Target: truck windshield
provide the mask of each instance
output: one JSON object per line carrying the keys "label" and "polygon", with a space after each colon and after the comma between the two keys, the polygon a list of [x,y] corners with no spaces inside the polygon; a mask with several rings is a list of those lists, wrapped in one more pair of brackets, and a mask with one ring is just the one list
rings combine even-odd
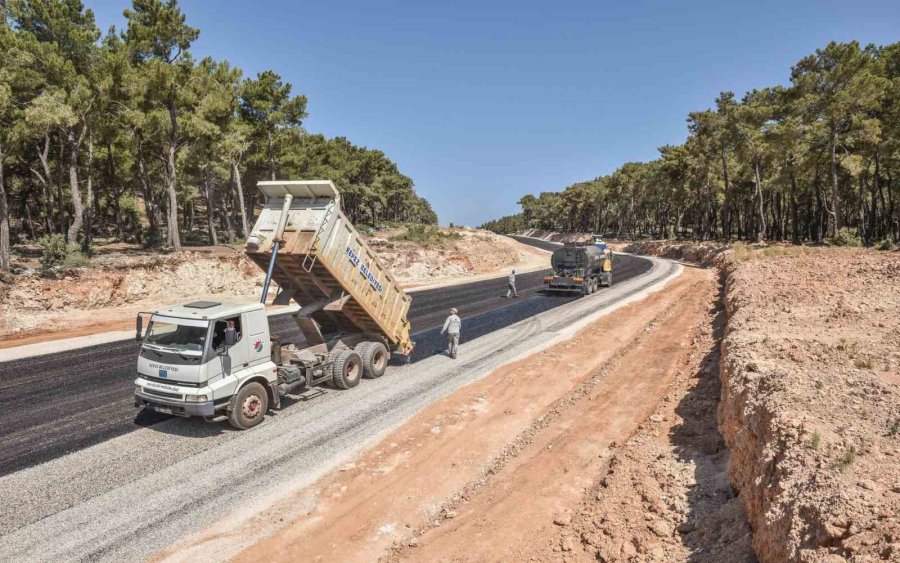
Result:
{"label": "truck windshield", "polygon": [[203,351],[208,332],[208,323],[187,325],[156,319],[152,319],[148,327],[144,342],[154,348],[160,348],[167,351],[192,355],[200,355]]}

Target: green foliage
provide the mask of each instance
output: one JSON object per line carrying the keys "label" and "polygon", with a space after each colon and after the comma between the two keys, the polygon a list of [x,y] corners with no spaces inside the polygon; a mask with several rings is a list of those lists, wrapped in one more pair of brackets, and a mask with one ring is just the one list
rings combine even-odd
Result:
{"label": "green foliage", "polygon": [[683,145],[659,147],[659,159],[643,163],[624,163],[611,174],[570,185],[562,191],[527,195],[520,199],[522,227],[516,215],[485,223],[485,227],[502,233],[532,229],[567,232],[602,233],[608,236],[705,239],[720,238],[760,241],[821,242],[831,237],[842,243],[868,244],[886,238],[900,239],[900,207],[894,203],[900,198],[900,43],[879,47],[833,42],[798,62],[792,70],[790,85],[750,90],[741,100],[726,90],[715,99],[714,107],[688,114],[688,136]]}
{"label": "green foliage", "polygon": [[862,242],[856,230],[846,227],[839,230],[834,237],[830,239],[831,244],[838,246],[842,246],[857,247],[862,246]]}
{"label": "green foliage", "polygon": [[523,213],[503,217],[499,219],[487,222],[481,225],[480,228],[494,232],[498,234],[512,234],[525,231],[528,227]]}
{"label": "green foliage", "polygon": [[390,237],[389,240],[397,242],[411,242],[425,247],[442,246],[449,242],[462,239],[462,237],[459,233],[455,232],[446,233],[435,227],[423,225],[410,225],[404,232]]}
{"label": "green foliage", "polygon": [[61,266],[67,258],[69,253],[67,244],[63,235],[57,234],[43,236],[37,241],[41,248],[41,253],[40,262],[43,269],[48,270]]}
{"label": "green foliage", "polygon": [[889,237],[879,241],[874,244],[874,246],[877,250],[888,251],[893,249],[896,243]]}
{"label": "green foliage", "polygon": [[67,244],[63,235],[57,234],[42,236],[37,242],[41,248],[41,253],[40,262],[43,270],[48,271],[59,268],[80,267],[86,266],[89,262],[88,258],[82,254],[79,246],[74,244]]}
{"label": "green foliage", "polygon": [[888,423],[887,435],[890,437],[894,437],[895,436],[900,435],[900,417],[893,420],[889,420]]}
{"label": "green foliage", "polygon": [[845,470],[848,467],[856,460],[857,454],[855,447],[851,446],[850,448],[846,450],[842,456],[832,465],[832,468],[841,471]]}
{"label": "green foliage", "polygon": [[62,268],[76,268],[85,267],[90,264],[90,260],[88,256],[83,253],[77,245],[69,245],[68,253],[62,264]]}
{"label": "green foliage", "polygon": [[[102,38],[91,11],[79,0],[11,0],[0,4],[0,159],[7,165],[0,168],[0,212],[12,227],[12,238],[65,233],[67,241],[82,241],[86,250],[95,236],[158,246],[180,247],[181,239],[197,244],[220,238],[229,242],[244,239],[262,197],[254,187],[259,180],[313,178],[332,179],[341,192],[345,210],[355,223],[395,222],[437,224],[437,217],[428,202],[415,193],[414,183],[382,151],[356,146],[343,137],[329,139],[303,131],[308,99],[271,69],[249,78],[227,61],[205,58],[197,62],[190,51],[200,32],[189,25],[176,0],[134,0],[124,12],[126,28],[109,30]],[[59,253],[50,259],[54,267],[82,263],[83,256]],[[7,268],[9,252],[4,241],[0,246],[0,269]]]}
{"label": "green foliage", "polygon": [[819,448],[821,442],[821,438],[820,434],[817,432],[815,433],[814,433],[810,441],[810,448],[815,450]]}

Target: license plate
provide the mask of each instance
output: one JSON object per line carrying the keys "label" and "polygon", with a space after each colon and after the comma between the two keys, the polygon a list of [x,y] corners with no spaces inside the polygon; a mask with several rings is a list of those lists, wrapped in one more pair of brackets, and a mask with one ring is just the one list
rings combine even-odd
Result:
{"label": "license plate", "polygon": [[152,405],[152,409],[158,412],[166,414],[172,415],[175,413],[174,412],[172,408],[160,406]]}

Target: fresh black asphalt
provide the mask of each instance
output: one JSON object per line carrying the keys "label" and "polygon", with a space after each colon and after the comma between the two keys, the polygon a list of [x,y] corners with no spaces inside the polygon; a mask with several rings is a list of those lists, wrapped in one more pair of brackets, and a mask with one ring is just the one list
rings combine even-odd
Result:
{"label": "fresh black asphalt", "polygon": [[[0,476],[20,470],[90,446],[170,417],[146,410],[136,412],[133,405],[132,388],[135,376],[138,344],[130,339],[58,353],[0,363]],[[505,300],[507,282],[505,278],[494,279],[414,292],[409,318],[415,332],[413,338],[416,344],[412,357],[413,362],[440,352],[445,343],[439,331],[450,307],[457,307],[463,322],[462,341],[471,340],[568,302],[577,297],[545,294],[541,291],[546,270],[517,275],[519,299]],[[653,263],[640,257],[617,255],[614,272],[615,282],[623,281],[648,271]],[[271,332],[288,342],[299,334],[289,313],[270,317]],[[547,249],[556,248],[558,244],[520,237],[520,241]]]}

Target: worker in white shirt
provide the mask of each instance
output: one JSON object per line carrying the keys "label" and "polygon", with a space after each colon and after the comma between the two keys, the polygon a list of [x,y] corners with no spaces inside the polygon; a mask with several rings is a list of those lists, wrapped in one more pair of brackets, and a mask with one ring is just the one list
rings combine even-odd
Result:
{"label": "worker in white shirt", "polygon": [[461,327],[461,320],[457,314],[457,308],[451,308],[450,313],[445,322],[441,331],[441,335],[447,334],[448,340],[448,347],[447,352],[451,358],[456,359],[459,345],[459,339]]}
{"label": "worker in white shirt", "polygon": [[506,296],[507,300],[512,297],[519,298],[516,288],[516,279],[515,270],[512,270],[508,278],[508,290]]}

